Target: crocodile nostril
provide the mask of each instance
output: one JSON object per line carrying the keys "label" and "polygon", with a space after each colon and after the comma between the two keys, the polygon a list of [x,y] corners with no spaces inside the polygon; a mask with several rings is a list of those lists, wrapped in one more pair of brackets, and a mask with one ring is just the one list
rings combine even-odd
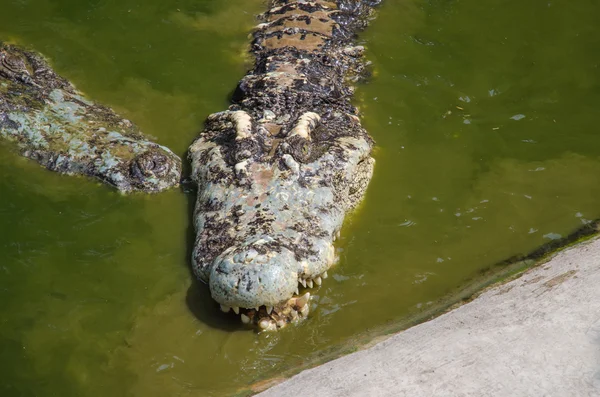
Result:
{"label": "crocodile nostril", "polygon": [[246,253],[245,258],[245,262],[247,263],[251,262],[258,256],[258,252],[256,250],[252,249],[251,249]]}

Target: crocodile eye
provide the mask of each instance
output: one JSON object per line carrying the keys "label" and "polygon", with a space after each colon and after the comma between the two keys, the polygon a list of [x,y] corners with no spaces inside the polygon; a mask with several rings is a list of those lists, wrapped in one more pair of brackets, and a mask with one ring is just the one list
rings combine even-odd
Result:
{"label": "crocodile eye", "polygon": [[132,173],[138,177],[149,177],[153,176],[160,177],[164,177],[169,172],[169,165],[168,158],[164,155],[160,153],[146,152],[137,157],[132,164]]}
{"label": "crocodile eye", "polygon": [[24,60],[20,57],[14,54],[12,54],[2,51],[0,54],[0,69],[3,68],[9,72],[14,73],[18,73],[16,74],[23,73],[29,76],[29,72],[26,65]]}
{"label": "crocodile eye", "polygon": [[311,141],[299,136],[293,136],[286,142],[285,151],[293,156],[296,161],[303,163],[307,163],[315,161],[318,158],[326,151],[326,146],[319,142]]}
{"label": "crocodile eye", "polygon": [[153,160],[152,165],[152,169],[153,174],[159,177],[162,177],[167,175],[169,168],[167,158],[163,156],[161,156],[161,158],[157,160]]}

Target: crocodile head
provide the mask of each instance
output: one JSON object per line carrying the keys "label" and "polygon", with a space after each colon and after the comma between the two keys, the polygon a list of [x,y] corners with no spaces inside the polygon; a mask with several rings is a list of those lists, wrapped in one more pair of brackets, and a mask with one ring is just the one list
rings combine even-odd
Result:
{"label": "crocodile head", "polygon": [[157,192],[179,185],[181,172],[181,160],[170,150],[144,137],[133,123],[122,118],[111,109],[93,102],[86,98],[66,80],[55,73],[47,61],[38,54],[0,42],[0,137],[15,142],[23,155],[32,159],[51,170],[68,174],[81,174],[91,176],[115,187],[122,192]]}
{"label": "crocodile head", "polygon": [[273,123],[266,117],[256,121],[244,111],[227,111],[209,116],[205,131],[190,148],[192,175],[199,187],[194,219],[197,236],[193,253],[193,267],[197,276],[209,285],[212,295],[224,311],[242,312],[242,321],[256,323],[266,330],[279,328],[308,312],[308,295],[298,296],[299,290],[321,284],[336,257],[333,244],[339,234],[345,214],[360,202],[372,173],[374,160],[370,157],[372,142],[354,115],[338,112],[322,115],[310,112],[303,114],[287,126]]}
{"label": "crocodile head", "polygon": [[134,139],[124,136],[120,136],[113,132],[111,140],[101,145],[103,151],[95,161],[95,176],[125,193],[132,192],[139,192],[154,193],[169,189],[179,184],[181,177],[181,159],[166,147],[144,139]]}

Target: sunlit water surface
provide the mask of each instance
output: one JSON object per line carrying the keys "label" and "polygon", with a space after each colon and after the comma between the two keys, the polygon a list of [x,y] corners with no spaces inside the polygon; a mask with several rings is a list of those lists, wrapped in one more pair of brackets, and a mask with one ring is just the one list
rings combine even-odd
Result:
{"label": "sunlit water surface", "polygon": [[[311,319],[276,334],[259,334],[241,327],[237,319],[220,314],[204,288],[193,283],[189,270],[190,210],[193,197],[177,190],[154,196],[123,196],[90,180],[54,175],[0,146],[0,396],[188,396],[229,394],[256,381],[307,362],[333,346],[352,343],[359,334],[401,320],[430,306],[494,263],[564,235],[600,215],[600,137],[596,115],[600,104],[600,3],[588,1],[389,1],[363,38],[373,65],[373,81],[359,89],[356,102],[365,115],[364,124],[377,141],[375,176],[361,210],[349,219],[338,245],[340,261],[322,287],[316,290]],[[57,69],[95,99],[109,104],[182,156],[209,113],[225,109],[231,92],[245,71],[247,33],[264,4],[259,0],[123,0],[118,2],[67,0],[4,0],[0,14],[0,38],[26,44],[50,57]]]}

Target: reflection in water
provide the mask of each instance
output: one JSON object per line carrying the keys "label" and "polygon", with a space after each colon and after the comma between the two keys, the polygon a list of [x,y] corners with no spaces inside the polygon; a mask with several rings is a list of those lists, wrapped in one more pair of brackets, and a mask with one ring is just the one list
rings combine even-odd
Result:
{"label": "reflection in water", "polygon": [[[223,395],[290,368],[318,359],[332,346],[353,341],[356,336],[435,305],[437,300],[492,264],[535,247],[599,217],[600,138],[596,132],[596,109],[600,105],[597,13],[600,5],[466,0],[459,2],[390,2],[364,37],[374,66],[372,82],[359,88],[357,103],[365,114],[365,125],[378,142],[376,174],[361,210],[350,219],[337,246],[340,263],[315,295],[309,319],[278,334],[258,334],[219,312],[203,285],[192,282],[189,269],[189,198],[177,190],[156,196],[121,196],[88,180],[53,175],[0,147],[0,254],[0,392],[1,396]],[[245,70],[239,52],[247,43],[246,31],[256,22],[251,16],[263,7],[262,1],[222,0],[125,0],[117,4],[66,0],[34,0],[4,4],[0,19],[0,34],[29,44],[53,57],[58,68],[96,99],[115,106],[149,133],[182,155],[209,113],[225,109],[229,93]]]}

